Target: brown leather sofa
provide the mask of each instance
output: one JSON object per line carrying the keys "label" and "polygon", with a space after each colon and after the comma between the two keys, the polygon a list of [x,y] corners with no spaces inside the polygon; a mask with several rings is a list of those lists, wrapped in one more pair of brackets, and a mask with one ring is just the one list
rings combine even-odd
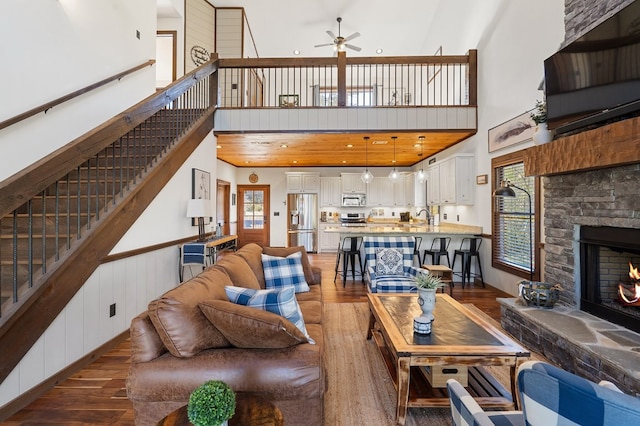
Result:
{"label": "brown leather sofa", "polygon": [[[207,380],[223,380],[237,392],[255,393],[275,404],[282,412],[287,425],[323,425],[323,399],[326,383],[323,361],[324,339],[322,324],[322,300],[320,286],[320,270],[311,266],[303,247],[287,248],[262,248],[255,244],[248,244],[232,254],[227,254],[214,265],[199,275],[171,290],[149,304],[148,310],[133,319],[130,327],[132,359],[126,385],[128,397],[133,401],[136,425],[154,425],[172,411],[187,404],[191,392]],[[255,308],[240,307],[228,301],[224,288],[225,285],[253,288],[265,288],[265,282],[261,259],[262,253],[278,256],[286,256],[296,251],[301,251],[304,274],[311,291],[295,294],[309,335],[316,344],[303,343],[284,346],[276,339],[266,339],[255,326],[265,315],[278,316]],[[219,331],[204,313],[221,316],[228,312],[226,330],[219,321]],[[238,340],[250,342],[252,347],[237,347],[229,342]],[[292,338],[290,334],[285,334],[284,340]]]}

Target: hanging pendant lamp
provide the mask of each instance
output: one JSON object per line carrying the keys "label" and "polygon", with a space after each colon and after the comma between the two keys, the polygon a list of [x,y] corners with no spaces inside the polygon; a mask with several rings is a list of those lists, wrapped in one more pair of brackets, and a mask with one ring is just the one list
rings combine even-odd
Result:
{"label": "hanging pendant lamp", "polygon": [[369,137],[364,137],[365,145],[365,169],[362,173],[361,176],[361,180],[366,184],[368,184],[372,182],[374,177],[372,173],[368,170],[368,151]]}
{"label": "hanging pendant lamp", "polygon": [[394,166],[390,173],[389,172],[388,179],[390,180],[394,183],[398,181],[399,177],[399,173],[396,167],[395,168],[396,158],[396,141],[397,137],[393,136],[394,155],[393,160]]}
{"label": "hanging pendant lamp", "polygon": [[[420,184],[424,183],[426,179],[426,175],[424,171],[421,162],[421,166],[419,171],[417,172],[416,177],[416,178]],[[419,136],[421,151],[421,158],[423,158],[423,150],[424,136]]]}

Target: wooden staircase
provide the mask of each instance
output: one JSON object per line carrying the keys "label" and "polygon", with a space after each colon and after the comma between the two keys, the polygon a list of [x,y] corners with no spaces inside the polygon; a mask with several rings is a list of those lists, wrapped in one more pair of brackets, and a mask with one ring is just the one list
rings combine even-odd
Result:
{"label": "wooden staircase", "polygon": [[153,199],[177,171],[213,127],[213,113],[215,109],[215,59],[124,112],[58,150],[51,157],[40,161],[0,183],[0,347],[12,347],[11,351],[0,351],[0,384],[30,348],[81,287]]}

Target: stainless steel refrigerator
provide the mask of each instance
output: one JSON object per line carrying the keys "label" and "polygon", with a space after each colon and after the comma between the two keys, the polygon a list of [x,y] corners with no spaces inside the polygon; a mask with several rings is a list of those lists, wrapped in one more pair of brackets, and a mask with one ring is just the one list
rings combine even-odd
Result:
{"label": "stainless steel refrigerator", "polygon": [[307,252],[317,252],[318,242],[318,194],[287,194],[287,209],[288,217],[287,221],[288,247],[299,246],[304,246]]}

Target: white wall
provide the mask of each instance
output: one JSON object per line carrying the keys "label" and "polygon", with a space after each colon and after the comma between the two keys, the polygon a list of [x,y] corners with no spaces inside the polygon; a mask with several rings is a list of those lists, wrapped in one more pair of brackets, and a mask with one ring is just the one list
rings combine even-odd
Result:
{"label": "white wall", "polygon": [[[152,59],[155,55],[155,37],[156,31],[155,0],[95,0],[88,2],[73,0],[41,1],[4,0],[0,4],[0,50],[3,64],[14,64],[0,67],[0,79],[4,101],[0,110],[0,120],[4,120]],[[148,67],[129,76],[10,127],[0,131],[0,181],[8,177],[152,93],[155,85],[155,68]],[[140,31],[140,39],[136,38],[136,31]],[[16,150],[16,146],[29,148]]]}
{"label": "white wall", "polygon": [[[537,99],[543,98],[543,93],[537,89],[544,77],[543,61],[557,50],[564,37],[564,3],[553,0],[543,0],[536,2],[514,2],[503,0],[494,5],[496,14],[492,16],[479,14],[478,19],[485,17],[482,33],[473,28],[477,44],[468,47],[478,49],[478,131],[476,136],[434,157],[439,159],[461,152],[476,154],[476,175],[488,174],[491,182],[491,158],[526,148],[532,145],[531,141],[512,146],[492,153],[488,153],[488,130],[533,108]],[[454,215],[460,212],[466,218],[460,222],[484,227],[484,233],[491,234],[491,185],[476,185],[475,204],[468,207],[449,207],[441,209]],[[519,277],[491,268],[491,240],[484,240],[482,253],[484,277],[487,283],[512,294],[517,294],[516,284]]]}

